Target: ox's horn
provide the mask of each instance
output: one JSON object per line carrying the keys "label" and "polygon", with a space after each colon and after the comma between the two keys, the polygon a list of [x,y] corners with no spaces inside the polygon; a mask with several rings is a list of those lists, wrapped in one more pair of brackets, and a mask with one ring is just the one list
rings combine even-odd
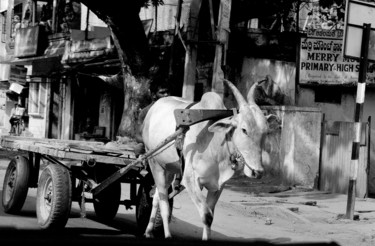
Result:
{"label": "ox's horn", "polygon": [[233,83],[228,80],[224,79],[224,80],[231,89],[236,99],[239,106],[239,108],[240,108],[247,105],[247,103],[245,99],[238,89],[237,89]]}
{"label": "ox's horn", "polygon": [[260,82],[255,82],[251,87],[248,93],[247,98],[247,102],[250,104],[256,104],[254,98],[254,92],[256,87],[259,83]]}

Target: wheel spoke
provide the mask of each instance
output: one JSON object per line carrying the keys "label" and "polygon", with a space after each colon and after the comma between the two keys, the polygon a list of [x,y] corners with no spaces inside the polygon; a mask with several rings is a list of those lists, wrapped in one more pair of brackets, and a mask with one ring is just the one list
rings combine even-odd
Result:
{"label": "wheel spoke", "polygon": [[16,169],[14,168],[11,169],[11,173],[10,175],[7,183],[7,187],[5,187],[6,191],[6,201],[9,201],[11,198],[14,191],[14,187],[16,180]]}
{"label": "wheel spoke", "polygon": [[51,212],[52,204],[53,193],[53,189],[52,184],[53,186],[52,180],[48,180],[45,185],[44,192],[44,198],[42,202],[42,215],[44,218],[48,218]]}

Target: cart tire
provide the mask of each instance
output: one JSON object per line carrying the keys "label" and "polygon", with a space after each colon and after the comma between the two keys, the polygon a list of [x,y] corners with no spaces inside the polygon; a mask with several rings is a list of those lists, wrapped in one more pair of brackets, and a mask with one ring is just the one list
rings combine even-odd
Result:
{"label": "cart tire", "polygon": [[112,184],[102,191],[97,195],[93,197],[93,204],[96,215],[101,221],[105,221],[107,222],[113,220],[113,219],[116,215],[120,204],[121,192],[121,182],[117,182]]}
{"label": "cart tire", "polygon": [[[153,199],[150,195],[150,192],[154,183],[153,179],[151,174],[147,174],[145,178],[145,182],[140,185],[138,190],[136,212],[136,219],[139,231],[142,233],[144,233],[149,222],[151,212],[152,208],[152,203]],[[153,233],[155,237],[164,237],[164,232],[162,219],[159,207],[158,208],[156,215],[154,224]],[[168,219],[169,223],[171,220],[173,208],[173,198],[169,199],[170,215]]]}
{"label": "cart tire", "polygon": [[29,163],[27,158],[22,156],[17,156],[11,160],[6,170],[6,175],[5,173],[3,184],[2,199],[2,203],[4,208],[4,212],[11,214],[15,214],[19,213],[23,206],[27,196],[28,188],[28,183],[30,175],[30,168]]}
{"label": "cart tire", "polygon": [[60,229],[65,227],[70,214],[72,199],[72,189],[70,173],[65,167],[55,164],[50,164],[45,168],[41,174],[37,191],[36,208],[38,223],[42,229]]}

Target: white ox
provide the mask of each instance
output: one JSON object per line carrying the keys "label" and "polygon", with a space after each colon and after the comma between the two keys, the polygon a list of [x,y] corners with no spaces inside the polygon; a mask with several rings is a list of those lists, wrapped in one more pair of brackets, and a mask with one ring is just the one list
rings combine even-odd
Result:
{"label": "white ox", "polygon": [[[204,226],[202,239],[207,241],[210,237],[215,207],[226,182],[235,174],[244,173],[247,177],[259,178],[264,171],[261,158],[261,142],[263,137],[267,132],[269,128],[267,120],[275,117],[265,117],[262,111],[254,102],[253,94],[256,83],[252,86],[246,101],[237,88],[230,82],[226,81],[233,93],[239,106],[239,111],[236,115],[216,121],[204,121],[191,126],[185,136],[182,153],[185,159],[185,168],[182,181],[198,210]],[[168,189],[173,181],[175,173],[181,173],[181,163],[175,145],[171,144],[165,147],[149,160],[150,168],[156,185],[156,189],[153,199],[153,206],[149,223],[145,232],[145,237],[153,237],[152,231],[154,226],[157,209],[159,205],[162,218],[165,238],[171,237],[168,221],[170,214],[168,199]],[[178,97],[170,97],[160,98],[149,110],[144,121],[142,131],[142,137],[147,151],[153,149],[176,130],[176,122],[174,116],[174,109],[185,109],[191,102]],[[200,102],[194,105],[191,109],[226,109],[220,96],[212,91],[203,95]],[[238,157],[239,165],[233,165],[233,157]],[[207,189],[207,194],[203,193],[203,188]]]}

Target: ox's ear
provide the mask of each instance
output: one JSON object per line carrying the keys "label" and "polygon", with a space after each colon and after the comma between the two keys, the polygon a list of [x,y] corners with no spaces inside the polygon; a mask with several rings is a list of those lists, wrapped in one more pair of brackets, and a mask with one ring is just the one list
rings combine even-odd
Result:
{"label": "ox's ear", "polygon": [[211,125],[208,129],[209,132],[220,132],[225,131],[223,132],[228,132],[233,129],[236,125],[236,124],[232,117],[228,118],[225,118],[217,121]]}
{"label": "ox's ear", "polygon": [[276,131],[281,129],[281,120],[278,116],[273,114],[270,114],[266,116],[266,117],[268,124],[269,129],[268,132],[271,133],[275,132]]}

